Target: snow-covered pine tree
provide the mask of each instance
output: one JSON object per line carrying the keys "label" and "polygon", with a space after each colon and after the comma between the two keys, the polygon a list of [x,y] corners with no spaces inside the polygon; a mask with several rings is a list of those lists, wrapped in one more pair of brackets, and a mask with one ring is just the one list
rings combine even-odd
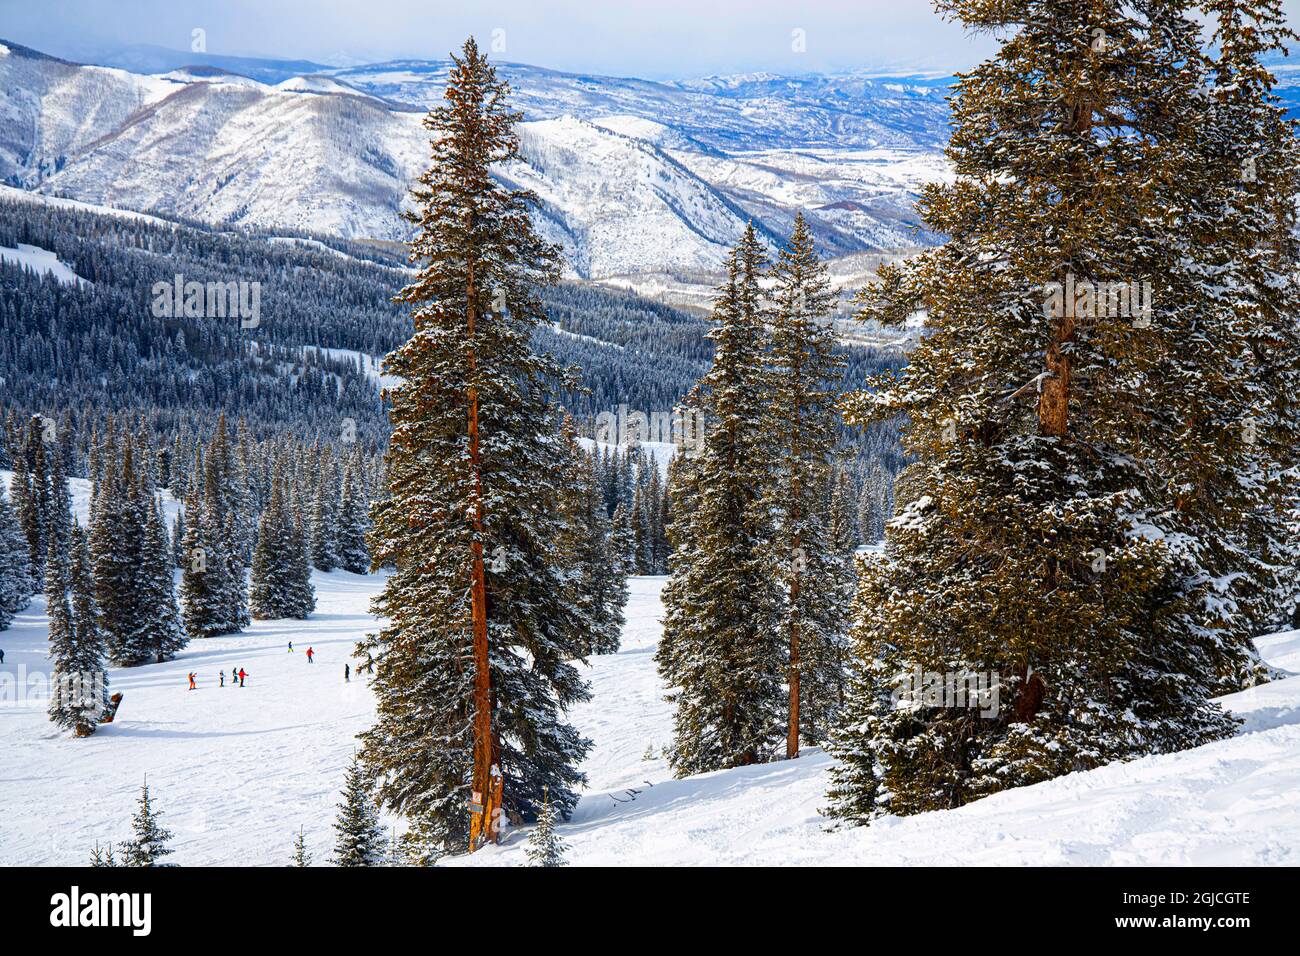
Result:
{"label": "snow-covered pine tree", "polygon": [[162,858],[174,852],[167,844],[172,837],[172,832],[162,827],[159,821],[160,813],[153,808],[147,780],[143,785],[132,825],[132,837],[120,845],[122,860],[121,865],[131,867],[152,867],[168,865],[160,862]]}
{"label": "snow-covered pine tree", "polygon": [[837,635],[836,640],[827,647],[828,652],[817,661],[813,679],[823,690],[816,698],[826,703],[826,712],[812,715],[817,742],[825,743],[840,724],[839,716],[845,704],[849,673],[851,609],[858,583],[856,551],[860,537],[856,517],[856,500],[852,481],[845,466],[836,466],[827,487],[824,516],[828,547],[827,580],[824,587],[827,598],[820,611],[826,633]]}
{"label": "snow-covered pine tree", "polygon": [[[453,62],[442,103],[424,121],[432,136],[432,166],[417,181],[411,258],[421,270],[397,298],[412,305],[415,335],[385,359],[385,371],[404,380],[389,391],[393,432],[385,463],[388,494],[375,504],[372,549],[377,564],[395,567],[374,607],[389,623],[357,646],[364,668],[373,670],[379,720],[364,736],[363,758],[377,778],[385,805],[408,816],[413,833],[446,849],[469,846],[472,830],[492,841],[500,809],[511,819],[532,818],[546,786],[563,814],[571,810],[582,775],[576,768],[590,744],[562,719],[564,711],[590,694],[573,662],[584,655],[592,626],[567,603],[566,566],[558,549],[566,450],[559,438],[550,392],[562,371],[530,348],[532,330],[546,318],[536,288],[558,278],[556,250],[536,236],[529,216],[533,195],[510,189],[492,175],[493,167],[517,155],[516,115],[505,106],[508,92],[471,38]],[[495,770],[502,776],[503,807],[493,807]]]}
{"label": "snow-covered pine tree", "polygon": [[885,532],[885,526],[893,512],[893,480],[891,475],[874,463],[863,475],[858,508],[858,523],[862,542],[874,545],[883,539]]}
{"label": "snow-covered pine tree", "polygon": [[[201,493],[196,487],[191,489],[184,502],[184,510],[187,516],[181,548],[184,561],[180,589],[185,631],[192,638],[208,637],[217,632],[214,623],[219,617],[220,567],[212,559],[206,534]],[[194,474],[201,474],[202,450],[196,450]],[[214,572],[209,574],[210,562]]]}
{"label": "snow-covered pine tree", "polygon": [[569,453],[569,464],[564,476],[563,529],[560,541],[560,551],[572,565],[572,592],[570,602],[578,614],[591,622],[586,654],[617,653],[624,621],[623,606],[620,602],[621,560],[616,571],[609,549],[609,524],[590,458],[578,444],[576,428],[570,416],[565,415],[560,433]]}
{"label": "snow-covered pine tree", "polygon": [[103,849],[97,841],[91,855],[90,865],[92,868],[113,867],[118,866],[114,854],[113,849],[111,844]]}
{"label": "snow-covered pine tree", "polygon": [[633,537],[634,573],[638,575],[647,575],[653,573],[652,560],[653,552],[652,533],[649,518],[650,510],[645,498],[645,489],[644,476],[639,474],[632,495],[630,511]]}
{"label": "snow-covered pine tree", "polygon": [[27,465],[26,442],[23,446],[16,448],[13,455],[13,474],[9,488],[15,519],[23,536],[23,544],[27,551],[27,564],[32,581],[33,591],[43,587],[43,554],[39,565],[32,560],[32,526],[34,513],[32,499],[32,482]]}
{"label": "snow-covered pine tree", "polygon": [[177,510],[171,533],[171,539],[172,558],[174,567],[181,569],[186,565],[184,543],[185,534],[184,507]]}
{"label": "snow-covered pine tree", "polygon": [[782,594],[771,564],[772,530],[767,493],[770,477],[770,443],[766,430],[769,397],[764,365],[764,314],[760,284],[766,259],[751,224],[728,260],[728,275],[713,309],[715,356],[699,399],[708,424],[704,448],[689,466],[693,484],[689,506],[677,500],[672,580],[664,592],[664,638],[655,656],[675,709],[672,766],[677,775],[686,775],[770,760],[783,730],[785,652],[777,624]]}
{"label": "snow-covered pine tree", "polygon": [[27,541],[2,485],[0,483],[0,631],[8,627],[14,615],[26,608],[34,589],[31,573]]}
{"label": "snow-covered pine tree", "polygon": [[66,444],[50,444],[48,458],[49,464],[48,495],[45,501],[46,513],[45,521],[48,536],[47,547],[51,547],[65,562],[71,546],[72,512],[67,470],[70,458],[70,450]]}
{"label": "snow-covered pine tree", "polygon": [[136,470],[136,446],[131,436],[109,438],[101,450],[100,479],[93,489],[91,523],[88,533],[90,554],[95,584],[95,599],[99,612],[100,623],[109,656],[117,665],[130,666],[151,662],[154,658],[144,636],[149,609],[145,608],[141,574],[143,563],[144,517],[137,495],[139,480]]}
{"label": "snow-covered pine tree", "polygon": [[272,480],[271,497],[260,518],[252,567],[250,605],[252,616],[259,619],[306,618],[315,607],[314,590],[310,580],[310,569],[305,558],[305,548],[295,516],[287,503],[288,491],[282,462],[278,460]]}
{"label": "snow-covered pine tree", "polygon": [[245,569],[239,541],[239,516],[231,509],[236,496],[227,485],[234,470],[223,418],[219,422],[211,445],[205,454],[196,450],[195,474],[202,474],[201,495],[197,490],[186,499],[187,526],[185,543],[186,565],[183,571],[181,589],[184,606],[184,628],[191,638],[202,638],[240,631],[249,623]]}
{"label": "snow-covered pine tree", "polygon": [[626,577],[635,574],[634,545],[633,531],[630,522],[628,508],[620,502],[615,508],[611,521],[610,542],[609,550],[611,557],[620,571],[624,592],[627,586]]}
{"label": "snow-covered pine tree", "polygon": [[575,442],[575,449],[578,453],[577,512],[576,518],[583,549],[583,575],[596,602],[592,618],[595,626],[589,647],[592,654],[612,654],[618,651],[625,622],[624,610],[627,598],[626,574],[623,559],[611,550],[612,529],[604,509],[591,458],[577,448]]}
{"label": "snow-covered pine tree", "polygon": [[251,531],[247,524],[247,482],[234,443],[229,434],[224,413],[219,418],[207,451],[203,481],[205,531],[210,557],[223,566],[219,578],[220,617],[214,623],[220,628],[212,633],[232,633],[245,629],[250,621],[247,605],[247,555],[251,555]]}
{"label": "snow-covered pine tree", "polygon": [[370,554],[365,540],[369,532],[368,499],[364,477],[361,472],[359,457],[350,457],[347,464],[342,487],[337,538],[339,566],[350,572],[360,574],[368,573],[370,569]]}
{"label": "snow-covered pine tree", "polygon": [[11,491],[19,523],[28,544],[29,567],[35,583],[44,581],[45,561],[48,553],[50,478],[49,452],[44,418],[34,416],[28,420],[23,445],[15,454],[14,475]]}
{"label": "snow-covered pine tree", "polygon": [[152,484],[145,483],[137,491],[137,507],[143,510],[141,564],[138,570],[141,599],[140,603],[145,615],[140,641],[157,662],[171,660],[188,642],[182,623],[175,590],[173,557],[162,504]]}
{"label": "snow-covered pine tree", "polygon": [[254,473],[257,469],[257,461],[252,432],[246,420],[242,416],[237,424],[233,453],[233,508],[237,516],[236,533],[242,561],[246,572],[251,563],[252,551],[255,544],[257,518],[265,499],[259,493]]}
{"label": "snow-covered pine tree", "polygon": [[646,464],[648,475],[646,487],[647,524],[649,529],[648,559],[652,575],[664,574],[666,566],[667,548],[663,524],[663,507],[664,491],[660,470],[654,455],[647,455]]}
{"label": "snow-covered pine tree", "polygon": [[[106,649],[99,623],[86,535],[74,524],[71,534],[71,552],[60,558],[52,554],[47,566],[46,595],[49,620],[49,655],[52,673],[48,711],[51,721],[79,737],[90,736],[109,705],[107,672],[104,661]],[[52,553],[56,546],[51,540]]]}
{"label": "snow-covered pine tree", "polygon": [[770,398],[767,423],[775,447],[773,479],[768,488],[769,506],[776,522],[772,559],[785,592],[779,627],[789,649],[786,758],[798,757],[801,738],[815,745],[829,728],[837,707],[837,683],[833,668],[845,635],[835,629],[842,624],[834,588],[845,559],[831,548],[825,529],[825,499],[838,416],[833,395],[843,363],[834,352],[835,334],[829,319],[836,301],[825,265],[818,257],[802,211],[796,217],[792,234],[773,265],[771,343],[768,355]]}
{"label": "snow-covered pine tree", "polygon": [[403,867],[409,865],[406,849],[406,842],[399,836],[395,826],[389,832],[385,853],[385,865],[389,867]]}
{"label": "snow-covered pine tree", "polygon": [[321,451],[321,462],[312,499],[310,529],[310,555],[313,566],[319,570],[329,572],[339,565],[337,552],[339,492],[335,472],[334,459],[327,448]]}
{"label": "snow-covered pine tree", "polygon": [[[1293,606],[1300,568],[1300,543],[1290,515],[1300,497],[1294,477],[1300,454],[1300,346],[1300,290],[1296,279],[1300,262],[1294,198],[1300,186],[1300,147],[1296,128],[1274,91],[1278,80],[1261,59],[1286,52],[1286,44],[1299,38],[1289,29],[1279,0],[1208,0],[1204,4],[1212,29],[1210,121],[1200,128],[1203,151],[1217,167],[1203,220],[1207,235],[1198,236],[1198,252],[1231,278],[1210,287],[1220,298],[1207,303],[1207,311],[1235,313],[1246,329],[1251,388],[1249,419],[1236,431],[1245,433],[1239,452],[1217,463],[1215,483],[1230,494],[1223,500],[1207,490],[1202,496],[1216,526],[1202,536],[1211,555],[1203,562],[1208,572],[1233,580],[1234,586],[1224,597],[1238,606],[1224,608],[1238,628],[1237,642],[1284,625]],[[1235,668],[1224,673],[1223,690],[1230,691],[1255,675]],[[1216,512],[1226,506],[1228,521]],[[1256,675],[1263,666],[1252,660]]]}
{"label": "snow-covered pine tree", "polygon": [[[1142,754],[1172,751],[1230,735],[1235,724],[1210,698],[1252,671],[1243,607],[1260,576],[1242,549],[1251,510],[1265,503],[1260,477],[1270,470],[1276,410],[1287,407],[1254,361],[1268,323],[1254,260],[1241,254],[1262,226],[1249,218],[1264,205],[1226,201],[1244,190],[1242,171],[1251,144],[1221,119],[1191,3],[1171,1],[944,0],[940,6],[970,27],[1007,34],[997,54],[958,81],[949,152],[956,180],[927,188],[918,207],[931,227],[953,239],[899,267],[887,267],[862,298],[863,316],[898,325],[923,309],[927,327],[904,376],[884,376],[849,403],[850,418],[862,424],[906,415],[905,447],[915,460],[900,476],[885,561],[864,565],[855,639],[858,660],[832,792],[833,811],[859,821],[875,812],[909,813],[956,806],[991,792]],[[888,682],[919,671],[998,682],[998,705],[931,706]],[[1291,177],[1293,145],[1282,155],[1283,181]]]}
{"label": "snow-covered pine tree", "polygon": [[316,603],[314,587],[311,580],[311,570],[307,525],[300,512],[290,507],[292,518],[291,534],[289,538],[289,552],[290,560],[287,570],[286,582],[289,586],[289,606],[296,609],[297,614],[306,617],[315,609]]}
{"label": "snow-covered pine tree", "polygon": [[383,865],[384,859],[384,834],[380,824],[371,781],[359,761],[354,757],[346,772],[343,798],[338,808],[338,816],[334,826],[336,841],[332,862],[339,867],[370,867]]}
{"label": "snow-covered pine tree", "polygon": [[525,852],[529,867],[559,867],[567,865],[565,854],[568,848],[559,835],[557,829],[559,821],[559,815],[544,791],[542,805],[537,817],[537,822],[529,835]]}
{"label": "snow-covered pine tree", "polygon": [[304,828],[300,827],[300,832],[295,836],[292,860],[293,867],[306,867],[310,866],[312,857],[306,846]]}
{"label": "snow-covered pine tree", "polygon": [[[660,495],[656,527],[657,531],[656,554],[657,574],[667,574],[671,550],[671,545],[668,539],[668,528],[672,519],[672,500],[668,488],[668,480],[666,475]],[[667,466],[671,469],[671,457]]]}

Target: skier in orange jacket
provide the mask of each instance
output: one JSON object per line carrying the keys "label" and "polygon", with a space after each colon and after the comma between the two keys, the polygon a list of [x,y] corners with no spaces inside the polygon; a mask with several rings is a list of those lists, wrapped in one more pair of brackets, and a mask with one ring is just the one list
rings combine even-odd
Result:
{"label": "skier in orange jacket", "polygon": [[193,690],[196,689],[195,678],[195,674],[192,672],[188,674],[189,682],[189,690]]}

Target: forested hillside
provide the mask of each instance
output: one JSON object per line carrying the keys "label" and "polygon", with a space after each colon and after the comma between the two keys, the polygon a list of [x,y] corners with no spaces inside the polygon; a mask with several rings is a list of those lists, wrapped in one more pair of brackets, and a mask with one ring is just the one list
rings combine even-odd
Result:
{"label": "forested hillside", "polygon": [[[258,438],[287,431],[301,438],[336,437],[344,419],[354,420],[358,439],[375,448],[386,442],[387,426],[379,391],[377,361],[410,336],[409,320],[390,298],[409,276],[402,261],[382,246],[325,238],[217,231],[209,226],[99,211],[8,190],[0,196],[0,250],[28,246],[54,253],[82,282],[62,281],[0,257],[0,369],[7,413],[67,418],[84,449],[87,423],[108,412],[143,417],[164,442],[179,429],[206,433],[220,411],[244,420]],[[566,283],[541,292],[552,325],[537,328],[537,343],[565,366],[578,366],[586,391],[564,390],[564,403],[587,435],[596,413],[623,405],[646,412],[671,410],[708,367],[713,353],[704,319],[630,294]],[[260,314],[256,327],[243,329],[238,318],[154,316],[154,283],[172,283],[178,274],[187,282],[260,283]],[[844,349],[849,383],[904,362],[900,352],[856,346]],[[891,429],[855,440],[854,458],[877,459],[894,472],[900,462]]]}

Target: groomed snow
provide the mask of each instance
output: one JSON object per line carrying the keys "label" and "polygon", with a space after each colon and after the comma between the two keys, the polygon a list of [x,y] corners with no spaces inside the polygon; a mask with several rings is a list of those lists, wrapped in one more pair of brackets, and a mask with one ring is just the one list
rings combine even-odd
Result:
{"label": "groomed snow", "polygon": [[[813,749],[794,761],[673,780],[661,753],[671,733],[671,709],[664,700],[652,657],[659,635],[663,578],[633,578],[623,650],[595,660],[587,671],[595,697],[571,716],[596,745],[586,765],[590,786],[563,832],[573,864],[1210,864],[1297,864],[1300,856],[1300,681],[1290,678],[1224,698],[1224,703],[1246,720],[1240,737],[1187,752],[1108,767],[1001,794],[958,810],[879,822],[870,828],[833,830],[821,814],[831,758]],[[0,705],[0,808],[0,864],[84,864],[94,843],[124,838],[143,776],[175,833],[173,861],[180,865],[227,864],[284,865],[300,825],[319,864],[328,857],[334,809],[356,734],[371,723],[374,703],[362,682],[343,683],[342,669],[357,638],[377,625],[366,609],[382,577],[314,573],[319,609],[308,622],[256,622],[245,634],[196,642],[175,662],[111,672],[112,688],[126,694],[118,720],[87,740],[69,739],[47,723],[43,706]],[[6,657],[0,680],[44,667],[45,620],[39,598],[0,638]],[[502,846],[446,862],[456,865],[520,864],[526,831],[513,831]],[[1260,640],[1265,657],[1286,671],[1300,671],[1300,630]],[[217,687],[216,671],[237,666],[250,673],[246,688]],[[186,690],[189,670],[198,672],[199,690]],[[319,656],[310,666],[303,653],[310,644]]]}

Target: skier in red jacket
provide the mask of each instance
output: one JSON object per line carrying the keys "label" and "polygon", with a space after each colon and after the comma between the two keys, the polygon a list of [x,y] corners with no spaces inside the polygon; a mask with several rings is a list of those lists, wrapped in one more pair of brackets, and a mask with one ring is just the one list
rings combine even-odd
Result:
{"label": "skier in red jacket", "polygon": [[195,674],[191,672],[188,674],[189,682],[189,690],[193,690],[196,689],[195,678]]}
{"label": "skier in red jacket", "polygon": [[238,673],[239,679],[239,685],[241,688],[244,686],[244,682],[246,674],[245,670],[241,668]]}
{"label": "skier in red jacket", "polygon": [[310,664],[313,662],[314,651],[312,647],[309,647],[306,653],[307,658]]}

